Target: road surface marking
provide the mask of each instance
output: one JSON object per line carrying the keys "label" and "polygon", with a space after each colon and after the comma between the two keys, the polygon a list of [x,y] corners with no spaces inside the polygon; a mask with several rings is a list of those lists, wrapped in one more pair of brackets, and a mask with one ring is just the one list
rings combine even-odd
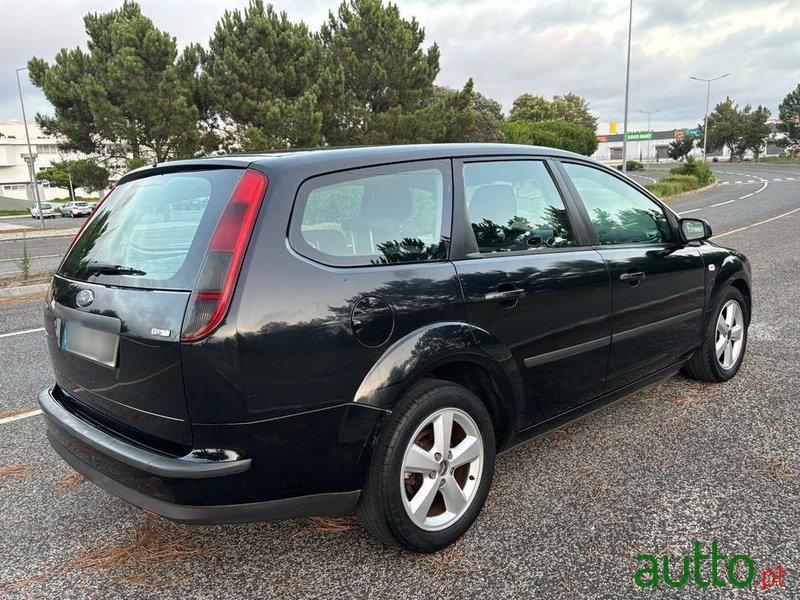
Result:
{"label": "road surface marking", "polygon": [[42,409],[36,409],[31,411],[17,415],[0,419],[0,424],[4,424],[38,415],[42,414]]}
{"label": "road surface marking", "polygon": [[737,184],[740,184],[744,182],[742,180],[738,180],[734,182]]}
{"label": "road surface marking", "polygon": [[716,238],[723,237],[768,223],[791,215],[800,211],[800,207],[799,207],[786,213],[781,214],[774,217],[739,228],[712,237]]}
{"label": "road surface marking", "polygon": [[656,179],[651,177],[645,176],[643,175],[633,174],[634,177],[638,177],[641,178],[646,179],[655,183],[656,181]]}
{"label": "road surface marking", "polygon": [[742,196],[739,198],[738,198],[739,200],[747,198],[754,195],[754,193],[749,193],[749,194]]}
{"label": "road surface marking", "polygon": [[2,338],[20,335],[40,332],[45,330],[44,327],[40,328],[32,329],[15,332],[10,333],[0,334],[0,338]]}
{"label": "road surface marking", "polygon": [[717,207],[720,206],[728,204],[736,201],[736,199],[731,199],[733,200],[730,200],[714,204],[710,205],[709,208]]}
{"label": "road surface marking", "polygon": [[683,215],[688,214],[702,210],[702,208],[695,208],[697,209],[692,209],[687,211],[679,212],[678,215]]}

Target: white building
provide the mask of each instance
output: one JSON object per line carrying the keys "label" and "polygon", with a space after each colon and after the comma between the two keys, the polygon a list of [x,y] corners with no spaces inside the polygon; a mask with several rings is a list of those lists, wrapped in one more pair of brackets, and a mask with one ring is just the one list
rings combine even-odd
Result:
{"label": "white building", "polygon": [[[700,131],[688,129],[675,129],[649,132],[651,139],[640,139],[648,136],[646,131],[630,131],[627,146],[627,159],[642,162],[674,162],[667,155],[669,144],[690,131]],[[611,164],[621,164],[623,135],[619,134],[597,134],[598,149],[591,157],[597,160]],[[730,156],[729,150],[726,146],[723,150],[708,153],[709,159],[729,160]],[[766,146],[763,156],[776,156],[782,153],[782,149],[771,143]],[[702,158],[702,144],[700,148],[695,148],[690,154],[697,158]],[[748,151],[745,157],[752,158],[752,153]]]}
{"label": "white building", "polygon": [[[29,168],[26,159],[28,152],[24,126],[21,120],[0,120],[0,208],[29,208],[34,203],[34,198]],[[68,155],[58,150],[58,139],[44,135],[35,123],[28,123],[28,129],[37,172],[50,166],[55,162],[78,156],[72,153]],[[48,183],[39,181],[39,190],[42,201],[68,197],[69,191],[62,188],[50,187]],[[87,196],[98,195],[86,193],[82,190],[76,190],[76,194]]]}

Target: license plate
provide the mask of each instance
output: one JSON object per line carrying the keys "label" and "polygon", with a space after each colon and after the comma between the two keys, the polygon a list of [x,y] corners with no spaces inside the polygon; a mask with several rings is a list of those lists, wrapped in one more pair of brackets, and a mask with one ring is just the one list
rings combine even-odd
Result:
{"label": "license plate", "polygon": [[116,367],[117,361],[119,335],[86,327],[78,323],[62,321],[60,329],[60,346],[61,350],[77,355],[112,368]]}

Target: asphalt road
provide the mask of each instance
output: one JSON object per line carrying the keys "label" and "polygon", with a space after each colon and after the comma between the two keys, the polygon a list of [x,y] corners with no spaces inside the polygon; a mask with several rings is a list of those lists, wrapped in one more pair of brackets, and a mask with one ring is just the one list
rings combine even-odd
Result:
{"label": "asphalt road", "polygon": [[[709,219],[721,242],[747,252],[753,266],[755,306],[746,357],[740,375],[724,385],[703,384],[678,376],[636,394],[578,422],[508,452],[499,459],[493,489],[478,522],[457,545],[426,558],[379,546],[352,519],[330,522],[306,519],[271,523],[189,528],[154,519],[89,484],[78,480],[47,445],[40,415],[0,424],[0,591],[19,598],[257,598],[378,598],[493,597],[589,598],[660,597],[666,591],[642,590],[633,584],[638,554],[669,555],[676,566],[697,539],[706,551],[716,539],[721,553],[749,555],[758,573],[782,565],[786,588],[771,591],[777,597],[798,597],[800,586],[800,346],[797,304],[800,288],[800,181],[778,181],[775,169],[746,167],[737,171],[769,180],[761,193],[741,199],[764,183],[726,183],[674,203],[676,210]],[[52,380],[41,332],[5,335],[40,327],[39,305],[28,302],[0,307],[0,413],[35,407],[35,394]],[[760,597],[761,590],[726,587],[703,590],[690,583],[669,595],[690,599],[707,592],[717,597]],[[731,182],[746,179],[732,170]],[[702,577],[711,577],[707,561]]]}
{"label": "asphalt road", "polygon": [[[51,219],[45,219],[45,229],[51,230],[56,229],[67,229],[80,227],[87,217],[58,217]],[[40,220],[28,217],[20,216],[12,218],[5,218],[0,221],[3,225],[10,226],[17,228],[28,228],[34,230],[42,230]]]}

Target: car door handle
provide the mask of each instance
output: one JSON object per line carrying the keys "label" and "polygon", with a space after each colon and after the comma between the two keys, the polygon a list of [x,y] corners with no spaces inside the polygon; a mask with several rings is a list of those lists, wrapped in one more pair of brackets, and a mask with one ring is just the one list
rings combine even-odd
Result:
{"label": "car door handle", "polygon": [[526,291],[524,289],[516,288],[503,290],[488,293],[484,295],[484,302],[500,302],[519,298],[526,295]]}
{"label": "car door handle", "polygon": [[646,274],[643,272],[631,272],[629,273],[623,273],[620,277],[621,281],[629,282],[640,281],[646,278]]}

